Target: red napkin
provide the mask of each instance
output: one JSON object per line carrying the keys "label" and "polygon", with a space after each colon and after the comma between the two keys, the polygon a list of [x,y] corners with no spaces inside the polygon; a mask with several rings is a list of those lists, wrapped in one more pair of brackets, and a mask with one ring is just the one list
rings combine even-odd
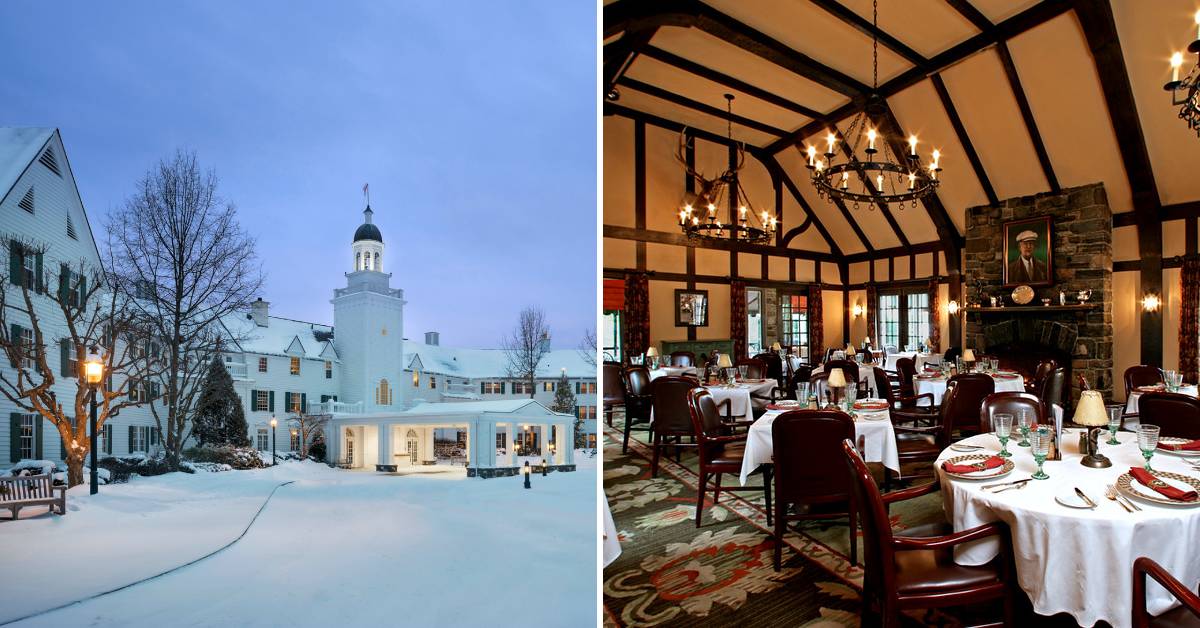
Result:
{"label": "red napkin", "polygon": [[948,461],[943,464],[943,469],[948,472],[962,474],[985,470],[1000,467],[1004,464],[1003,458],[996,456],[992,456],[981,462],[966,464],[950,464]]}
{"label": "red napkin", "polygon": [[1199,497],[1196,491],[1187,491],[1181,490],[1156,478],[1149,472],[1141,468],[1133,467],[1130,471],[1131,476],[1145,486],[1152,489],[1166,497],[1172,500],[1188,502],[1196,501]]}
{"label": "red napkin", "polygon": [[1185,443],[1171,444],[1164,443],[1160,441],[1157,446],[1161,449],[1173,451],[1200,451],[1200,439],[1194,440]]}

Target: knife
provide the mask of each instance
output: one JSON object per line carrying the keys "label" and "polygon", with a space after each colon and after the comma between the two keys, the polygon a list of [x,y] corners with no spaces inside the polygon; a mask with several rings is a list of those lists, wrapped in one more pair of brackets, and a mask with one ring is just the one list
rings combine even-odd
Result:
{"label": "knife", "polygon": [[1001,483],[985,485],[980,486],[983,489],[990,489],[999,487],[1010,486],[1021,484],[1028,482],[1032,478],[1025,478],[1027,479],[1018,480],[1010,482]]}
{"label": "knife", "polygon": [[1088,504],[1089,508],[1094,509],[1097,507],[1097,504],[1092,500],[1084,493],[1077,487],[1074,490],[1079,497],[1084,500],[1085,503]]}

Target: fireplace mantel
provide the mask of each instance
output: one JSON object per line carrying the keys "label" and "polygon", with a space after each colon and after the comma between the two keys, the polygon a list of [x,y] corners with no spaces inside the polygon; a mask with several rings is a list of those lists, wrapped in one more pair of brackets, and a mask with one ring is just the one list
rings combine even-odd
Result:
{"label": "fireplace mantel", "polygon": [[1099,309],[1101,304],[1095,303],[1085,304],[1057,305],[1036,305],[993,307],[968,307],[964,308],[967,313],[991,314],[996,313],[1027,314],[1051,312],[1084,312]]}

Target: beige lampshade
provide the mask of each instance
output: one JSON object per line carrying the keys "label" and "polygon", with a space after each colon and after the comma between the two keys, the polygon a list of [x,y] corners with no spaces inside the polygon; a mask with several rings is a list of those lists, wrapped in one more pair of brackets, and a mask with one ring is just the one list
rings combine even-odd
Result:
{"label": "beige lampshade", "polygon": [[1108,416],[1101,393],[1095,390],[1088,390],[1082,392],[1072,420],[1075,424],[1089,426],[1108,426]]}
{"label": "beige lampshade", "polygon": [[645,353],[646,357],[658,357],[658,350],[652,346],[647,349]]}
{"label": "beige lampshade", "polygon": [[844,349],[847,355],[847,356],[851,356],[855,354],[856,352],[855,348],[849,343],[848,343]]}
{"label": "beige lampshade", "polygon": [[963,351],[961,358],[964,362],[975,362],[975,356],[972,348],[968,348]]}
{"label": "beige lampshade", "polygon": [[720,368],[731,368],[733,365],[731,360],[729,354],[719,354],[717,366]]}
{"label": "beige lampshade", "polygon": [[835,368],[830,371],[828,378],[828,386],[836,388],[845,387],[847,384],[843,370],[840,368]]}
{"label": "beige lampshade", "polygon": [[781,350],[781,346],[779,342],[774,342],[771,346],[771,350],[776,352]]}

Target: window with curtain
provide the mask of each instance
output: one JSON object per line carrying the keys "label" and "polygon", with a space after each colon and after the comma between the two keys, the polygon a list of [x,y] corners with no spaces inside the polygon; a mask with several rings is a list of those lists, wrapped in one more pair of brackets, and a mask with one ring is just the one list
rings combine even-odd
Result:
{"label": "window with curtain", "polygon": [[914,289],[892,290],[878,296],[878,305],[876,317],[876,332],[882,346],[893,347],[899,351],[904,351],[910,345],[918,345],[930,337],[930,304],[928,291]]}
{"label": "window with curtain", "polygon": [[795,346],[807,346],[809,337],[808,332],[808,312],[807,295],[795,294],[780,294],[779,307],[780,341],[782,345]]}
{"label": "window with curtain", "polygon": [[763,352],[763,340],[762,291],[758,289],[746,289],[747,334],[747,355],[754,355]]}

